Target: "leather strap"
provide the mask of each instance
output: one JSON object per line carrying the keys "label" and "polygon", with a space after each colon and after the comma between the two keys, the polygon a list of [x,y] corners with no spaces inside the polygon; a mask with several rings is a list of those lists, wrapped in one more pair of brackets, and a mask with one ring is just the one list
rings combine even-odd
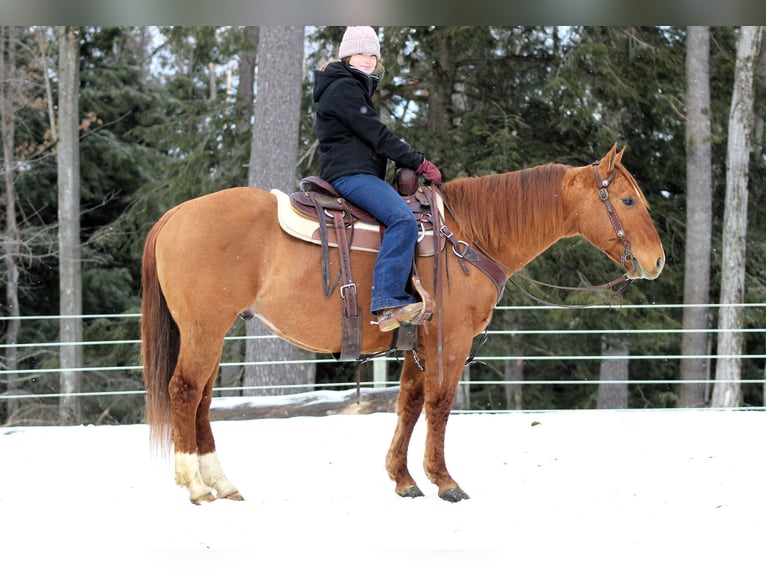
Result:
{"label": "leather strap", "polygon": [[438,380],[440,388],[444,382],[443,350],[443,288],[440,270],[441,251],[439,248],[439,234],[436,233],[436,229],[440,229],[442,225],[434,190],[438,193],[438,188],[434,185],[424,187],[424,193],[431,210],[431,215],[434,231],[433,235],[434,241],[434,285],[437,302],[438,317],[437,320],[437,358],[439,366]]}
{"label": "leather strap", "polygon": [[331,286],[330,282],[329,245],[329,241],[327,229],[326,212],[320,207],[316,201],[316,194],[309,194],[311,201],[315,204],[319,226],[321,245],[323,289],[325,298],[329,298],[335,287],[340,279],[339,275],[335,285]]}
{"label": "leather strap", "polygon": [[351,266],[349,248],[344,219],[344,211],[331,212],[338,243],[338,249],[340,261],[341,284],[340,289],[340,295],[344,303],[342,330],[342,342],[339,360],[343,361],[358,360],[361,350],[361,315],[358,308],[357,299],[357,287],[353,280]]}
{"label": "leather strap", "polygon": [[498,292],[497,299],[497,303],[501,300],[507,280],[506,273],[499,263],[484,253],[479,249],[472,248],[467,242],[456,239],[453,234],[445,225],[440,226],[440,232],[451,245],[453,253],[457,256],[463,267],[464,273],[469,274],[469,271],[463,262],[468,262],[472,264],[487,275],[494,283]]}
{"label": "leather strap", "polygon": [[598,170],[600,162],[594,162],[592,165],[597,182],[600,199],[604,202],[608,216],[618,238],[623,243],[624,249],[621,262],[625,268],[628,264],[632,268],[634,264],[631,248],[631,243],[627,239],[626,234],[616,211],[609,198],[608,186],[612,181],[615,175],[615,170],[613,169],[606,179],[602,179]]}

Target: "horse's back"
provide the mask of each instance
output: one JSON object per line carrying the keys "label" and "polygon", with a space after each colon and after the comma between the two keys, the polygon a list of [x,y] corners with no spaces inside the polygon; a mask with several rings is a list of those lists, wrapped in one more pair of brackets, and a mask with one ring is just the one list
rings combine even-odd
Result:
{"label": "horse's back", "polygon": [[269,191],[260,188],[243,186],[225,189],[200,196],[186,201],[178,206],[181,211],[202,213],[208,218],[221,218],[231,223],[237,223],[231,220],[236,212],[244,212],[248,213],[266,211],[272,211],[276,209],[276,202]]}
{"label": "horse's back", "polygon": [[237,236],[244,238],[257,229],[268,225],[276,220],[276,202],[272,194],[263,189],[250,187],[236,187],[218,191],[188,200],[175,207],[163,230],[164,237],[160,237],[157,241],[167,241],[171,236],[187,245],[191,245],[196,241],[202,241],[209,249],[218,247],[220,241],[230,244],[230,237]]}

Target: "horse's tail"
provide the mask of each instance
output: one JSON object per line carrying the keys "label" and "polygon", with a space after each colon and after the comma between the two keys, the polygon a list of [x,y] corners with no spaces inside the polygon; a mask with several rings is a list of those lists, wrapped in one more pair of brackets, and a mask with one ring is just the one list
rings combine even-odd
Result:
{"label": "horse's tail", "polygon": [[142,263],[141,349],[144,381],[146,392],[146,421],[150,427],[150,442],[156,452],[166,455],[170,452],[172,425],[170,409],[169,382],[177,362],[180,344],[180,337],[178,329],[169,311],[157,274],[157,264],[155,251],[157,237],[174,210],[170,210],[156,223],[147,236],[144,248]]}

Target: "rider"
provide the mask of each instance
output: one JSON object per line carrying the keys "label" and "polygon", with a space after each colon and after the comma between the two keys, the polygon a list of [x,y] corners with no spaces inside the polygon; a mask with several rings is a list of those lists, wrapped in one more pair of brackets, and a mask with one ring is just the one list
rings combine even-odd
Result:
{"label": "rider", "polygon": [[414,216],[404,200],[384,179],[388,158],[398,166],[412,169],[438,186],[442,180],[440,170],[419,152],[392,133],[380,120],[372,99],[384,70],[380,60],[380,44],[374,29],[368,26],[349,26],[345,32],[338,51],[339,60],[333,60],[315,72],[314,99],[317,109],[317,135],[319,143],[320,178],[330,182],[341,195],[376,218],[385,228],[373,273],[371,312],[375,313],[380,331],[390,331],[419,317],[423,312],[424,304],[407,291],[417,241],[418,229]]}

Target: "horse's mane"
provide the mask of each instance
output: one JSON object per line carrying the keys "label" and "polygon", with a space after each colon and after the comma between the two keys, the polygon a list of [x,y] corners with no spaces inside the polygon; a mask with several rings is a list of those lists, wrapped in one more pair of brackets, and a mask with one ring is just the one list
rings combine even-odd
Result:
{"label": "horse's mane", "polygon": [[455,179],[444,184],[442,190],[445,202],[463,233],[482,247],[491,250],[499,249],[502,244],[527,244],[531,242],[544,242],[554,234],[562,216],[562,210],[559,192],[567,165],[551,164],[500,174]]}

